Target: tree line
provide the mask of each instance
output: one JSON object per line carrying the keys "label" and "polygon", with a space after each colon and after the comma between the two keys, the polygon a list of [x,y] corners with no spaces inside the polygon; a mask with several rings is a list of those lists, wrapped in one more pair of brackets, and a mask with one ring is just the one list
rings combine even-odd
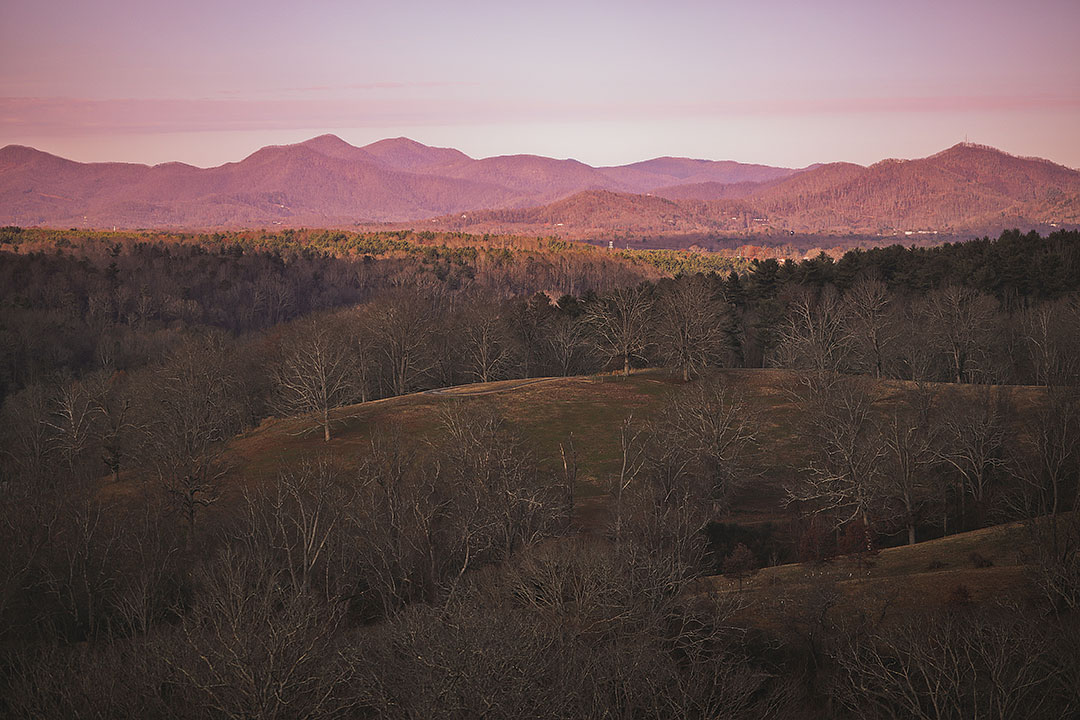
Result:
{"label": "tree line", "polygon": [[[572,249],[557,241],[535,241],[535,249],[517,249],[488,238],[486,245],[424,246],[411,234],[381,234],[370,238],[339,233],[227,234],[170,238],[4,229],[0,250],[0,397],[62,370],[75,374],[110,366],[127,371],[159,359],[185,329],[220,328],[237,337],[311,314],[362,303],[394,288],[412,288],[444,297],[468,296],[498,303],[543,292],[554,302],[566,296],[579,300],[658,278],[660,271],[637,254]],[[962,372],[989,374],[998,382],[1029,383],[1038,371],[1022,365],[1007,367],[1014,353],[1025,311],[1076,293],[1079,274],[1076,233],[1058,232],[1046,238],[1007,232],[999,238],[931,248],[888,248],[850,252],[837,262],[824,255],[802,262],[754,261],[748,270],[727,275],[705,272],[713,302],[730,306],[735,321],[729,344],[734,364],[755,367],[777,364],[778,337],[792,304],[815,303],[815,311],[829,321],[829,304],[841,295],[848,298],[846,310],[862,312],[862,330],[877,333],[874,372],[885,373],[883,353],[905,354],[899,346],[885,347],[905,324],[925,334],[936,329],[936,317],[996,336],[979,351],[982,367],[961,368]],[[908,352],[905,359],[890,358],[893,376],[944,373]],[[971,338],[920,338],[953,345],[954,365],[968,363],[962,345]],[[697,272],[694,265],[664,263],[687,276]],[[865,370],[865,348],[850,366],[854,370]],[[650,301],[661,302],[665,293],[652,291]],[[798,297],[800,288],[823,299]],[[636,361],[657,362],[658,352]],[[879,326],[888,318],[889,332]]]}
{"label": "tree line", "polygon": [[659,270],[638,261],[575,250],[511,250],[500,247],[410,247],[409,253],[388,242],[370,242],[370,252],[332,250],[334,235],[324,242],[288,244],[282,237],[211,236],[173,237],[65,233],[6,230],[19,241],[0,246],[0,397],[59,372],[82,373],[106,367],[128,371],[160,360],[188,331],[220,329],[235,337],[255,332],[316,312],[354,305],[396,288],[435,290],[449,297],[465,292],[503,299],[543,291],[578,294],[592,290],[602,291],[659,275]]}

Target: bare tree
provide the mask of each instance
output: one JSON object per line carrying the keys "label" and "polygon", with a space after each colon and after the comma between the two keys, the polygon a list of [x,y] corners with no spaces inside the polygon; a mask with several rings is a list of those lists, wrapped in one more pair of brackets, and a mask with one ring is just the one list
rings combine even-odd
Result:
{"label": "bare tree", "polygon": [[748,452],[756,445],[759,427],[757,416],[739,392],[718,382],[703,381],[673,396],[655,421],[651,422],[650,429],[654,442],[669,450],[675,448],[690,455],[686,470],[708,482],[708,496],[718,514],[728,511],[731,498],[750,474],[747,461]]}
{"label": "bare tree", "polygon": [[892,298],[886,285],[878,277],[866,275],[860,278],[844,295],[846,333],[860,367],[873,373],[876,378],[885,375],[887,359],[891,356],[898,329],[892,305]]}
{"label": "bare tree", "polygon": [[726,331],[731,322],[730,309],[726,302],[716,298],[704,276],[677,279],[661,294],[657,304],[656,338],[660,354],[669,363],[680,370],[684,383],[704,367],[719,360],[726,343]]}
{"label": "bare tree", "polygon": [[1031,542],[1023,557],[1029,562],[1045,597],[1055,609],[1065,612],[1076,612],[1080,607],[1080,513],[1074,512],[1069,514],[1049,515],[1035,513],[1025,520]]}
{"label": "bare tree", "polygon": [[439,607],[417,607],[391,618],[379,640],[355,655],[367,678],[371,711],[381,717],[503,717],[558,718],[597,717],[630,718],[740,717],[775,718],[790,716],[793,710],[786,684],[756,663],[734,618],[741,605],[735,595],[699,592],[690,597],[680,592],[688,586],[665,562],[630,544],[617,547],[601,542],[568,542],[536,546],[522,553],[516,562],[475,579],[454,601]]}
{"label": "bare tree", "polygon": [[114,481],[118,481],[125,462],[132,451],[134,442],[140,431],[140,427],[136,424],[131,385],[125,373],[109,373],[101,372],[89,380],[95,410],[98,416],[98,441],[102,455],[102,460],[112,475]]}
{"label": "bare tree", "polygon": [[170,680],[182,689],[182,696],[197,712],[227,718],[307,718],[346,715],[353,702],[344,691],[352,672],[340,653],[345,608],[339,601],[327,602],[292,586],[274,560],[274,553],[266,547],[228,546],[198,574],[192,605],[182,621],[176,641],[163,648],[163,658],[171,672]]}
{"label": "bare tree", "polygon": [[150,377],[140,404],[145,420],[146,443],[144,449],[166,492],[187,522],[190,538],[198,512],[216,502],[220,494],[220,481],[228,469],[224,461],[224,442],[239,429],[240,420],[236,398],[237,381],[228,364],[228,348],[220,338],[211,336],[191,341],[180,347],[167,362]]}
{"label": "bare tree", "polygon": [[566,501],[566,522],[568,528],[572,521],[575,508],[575,496],[578,472],[578,457],[574,443],[573,433],[571,430],[565,442],[560,442],[560,453],[563,469],[564,490]]}
{"label": "bare tree", "polygon": [[556,654],[558,635],[547,626],[517,613],[484,606],[478,590],[466,597],[438,606],[419,606],[397,614],[380,628],[377,640],[351,653],[351,662],[361,670],[364,705],[372,717],[406,720],[413,718],[516,718],[569,717],[573,701],[572,692],[557,681],[561,661]]}
{"label": "bare tree", "polygon": [[491,539],[489,546],[498,560],[506,560],[519,548],[529,545],[550,533],[561,518],[565,503],[558,501],[559,491],[539,475],[534,458],[507,420],[489,405],[466,402],[446,407],[441,417],[443,434],[438,447],[449,483],[456,487],[481,511]]}
{"label": "bare tree", "polygon": [[292,287],[281,277],[277,275],[262,275],[256,280],[253,290],[252,312],[257,315],[261,314],[265,319],[266,325],[271,327],[287,320],[291,317],[295,317],[296,298]]}
{"label": "bare tree", "polygon": [[624,375],[628,375],[633,360],[641,356],[648,344],[649,316],[652,303],[643,288],[620,288],[599,297],[585,308],[584,320],[592,332],[594,345],[600,355],[608,362],[621,361]]}
{"label": "bare tree", "polygon": [[376,335],[372,329],[373,317],[373,307],[362,305],[355,308],[345,317],[346,334],[351,338],[354,357],[355,384],[361,402],[366,402],[372,399],[379,382],[380,351],[376,343]]}
{"label": "bare tree", "polygon": [[116,570],[113,556],[118,553],[120,533],[116,509],[104,506],[92,496],[92,491],[84,490],[73,492],[67,491],[60,500],[62,506],[58,514],[58,532],[50,544],[54,560],[46,566],[47,584],[62,610],[69,634],[76,637],[93,638],[104,631],[106,626],[105,617],[110,606],[110,598],[115,579]]}
{"label": "bare tree", "polygon": [[390,616],[411,602],[455,598],[473,569],[509,559],[513,554],[565,526],[566,508],[562,485],[548,484],[538,475],[532,460],[505,421],[489,408],[467,403],[444,412],[441,433],[432,439],[433,457],[428,461],[399,441],[395,434],[375,438],[369,456],[361,463],[355,497],[345,504],[355,550],[348,557],[358,573],[357,583],[371,600],[370,611],[377,616]]}
{"label": "bare tree", "polygon": [[141,717],[146,718],[191,717],[185,704],[168,695],[168,675],[158,653],[159,642],[135,642],[86,643],[75,649],[56,643],[14,654],[6,663],[4,698],[4,713],[13,717]]}
{"label": "bare tree", "polygon": [[[126,531],[120,537],[120,553],[123,558],[117,578],[117,587],[111,599],[112,612],[119,618],[118,626],[121,632],[134,636],[145,636],[162,624],[181,601],[182,584],[178,580],[178,561],[180,549],[171,524],[164,522],[168,508],[150,495],[144,501],[124,514],[123,521]],[[110,508],[113,513],[118,508]]]}
{"label": "bare tree", "polygon": [[1076,340],[1080,332],[1080,304],[1075,297],[1026,308],[1020,315],[1020,328],[1021,338],[1028,352],[1036,383],[1041,385],[1064,384],[1074,384],[1080,372],[1080,346]]}
{"label": "bare tree", "polygon": [[1044,389],[1045,400],[1022,437],[1023,453],[1019,455],[1015,473],[1026,483],[1031,506],[1039,512],[1056,516],[1070,500],[1065,496],[1071,482],[1075,485],[1073,502],[1074,508],[1080,501],[1080,483],[1076,481],[1080,457],[1080,389],[1069,387],[1052,387]]}
{"label": "bare tree", "polygon": [[945,614],[909,620],[896,627],[873,628],[862,632],[849,632],[831,654],[837,668],[829,692],[856,718],[924,718],[928,720],[971,718],[1023,718],[1066,717],[1071,703],[1062,691],[1063,666],[1046,628],[1031,622],[1018,612],[1000,612],[971,617],[961,614]]}
{"label": "bare tree", "polygon": [[516,301],[509,306],[507,313],[507,323],[511,336],[517,347],[517,353],[522,364],[522,375],[527,378],[533,376],[539,369],[547,335],[553,314],[550,300],[545,293],[537,293],[527,299]]}
{"label": "bare tree", "polygon": [[743,454],[753,439],[752,421],[740,413],[741,406],[731,393],[710,385],[696,387],[673,398],[659,419],[641,428],[636,428],[629,417],[621,427],[622,467],[615,488],[615,535],[617,543],[626,541],[669,565],[679,578],[693,577],[705,567],[706,547],[703,530],[714,513],[723,510],[739,479]]}
{"label": "bare tree", "polygon": [[553,319],[545,338],[558,371],[562,376],[567,376],[579,371],[586,348],[587,342],[586,325],[579,319],[560,314]]}
{"label": "bare tree", "polygon": [[[373,438],[370,452],[360,465],[357,476],[357,494],[344,506],[354,549],[341,559],[357,569],[356,583],[368,598],[368,611],[377,616],[388,617],[408,603],[433,600],[445,579],[469,570],[477,546],[469,531],[474,528],[466,521],[462,524],[438,469],[425,465],[391,428],[388,435]],[[450,532],[448,527],[462,532]]]}
{"label": "bare tree", "polygon": [[53,441],[63,458],[69,473],[74,475],[77,468],[84,467],[85,456],[97,434],[96,427],[98,416],[93,398],[88,388],[81,381],[71,378],[61,380],[56,390],[49,424],[53,431]]}
{"label": "bare tree", "polygon": [[466,345],[464,334],[466,310],[457,310],[458,300],[455,296],[452,302],[434,308],[432,318],[433,324],[426,350],[430,365],[425,373],[424,382],[439,387],[447,387],[463,383],[468,368]]}
{"label": "bare tree", "polygon": [[815,461],[786,488],[788,502],[807,503],[814,511],[830,513],[838,526],[857,519],[868,525],[872,515],[881,505],[881,462],[886,452],[876,437],[872,412],[873,398],[864,382],[855,378],[841,378],[823,386],[804,400],[809,422],[809,432],[817,449]]}
{"label": "bare tree", "polygon": [[899,370],[898,375],[905,379],[917,382],[935,379],[936,356],[935,349],[936,342],[933,336],[933,325],[928,308],[928,304],[923,298],[904,300],[898,309],[896,348]]}
{"label": "bare tree", "polygon": [[940,458],[938,420],[935,414],[935,392],[920,388],[896,403],[879,423],[878,430],[885,453],[883,459],[884,466],[881,478],[881,491],[885,502],[897,505],[908,536],[908,544],[915,544],[917,525],[926,507],[934,498],[934,485],[931,472]]}
{"label": "bare tree", "polygon": [[1006,423],[1011,413],[1008,390],[991,386],[983,386],[976,389],[971,400],[968,393],[961,395],[954,393],[946,399],[948,403],[940,421],[942,441],[937,450],[940,460],[953,469],[959,479],[962,515],[965,497],[970,496],[974,504],[977,523],[982,525],[995,481],[1006,465],[1005,449]]}
{"label": "bare tree", "polygon": [[35,384],[6,399],[3,408],[3,424],[0,428],[5,431],[6,436],[0,448],[0,454],[5,460],[11,475],[17,474],[25,479],[40,482],[51,482],[54,478],[50,470],[54,466],[56,454],[54,445],[51,413],[52,409],[48,392],[44,386]]}
{"label": "bare tree", "polygon": [[643,428],[635,425],[632,413],[624,419],[620,425],[620,438],[621,460],[619,475],[614,480],[612,490],[615,506],[613,524],[613,533],[616,543],[622,542],[625,519],[624,498],[632,484],[637,480],[643,465],[643,451],[642,436]]}
{"label": "bare tree", "polygon": [[778,360],[784,367],[824,372],[836,372],[844,368],[847,353],[845,327],[845,308],[840,296],[832,285],[817,291],[803,287],[794,288],[787,305],[787,316],[779,331]]}
{"label": "bare tree", "polygon": [[331,438],[330,411],[355,399],[355,357],[342,324],[325,317],[304,319],[288,329],[282,343],[280,360],[274,365],[271,372],[276,391],[275,401],[278,408],[287,414],[311,413],[316,415],[324,432],[324,441],[329,442]]}
{"label": "bare tree", "polygon": [[344,544],[341,526],[349,497],[339,468],[329,457],[304,459],[297,465],[282,469],[272,485],[245,494],[245,515],[240,538],[254,553],[263,548],[274,553],[276,565],[282,569],[281,581],[297,592],[319,592],[328,603],[342,593],[341,588],[334,587],[331,576]]}
{"label": "bare tree", "polygon": [[959,383],[971,381],[978,375],[986,373],[997,315],[997,304],[993,299],[977,291],[961,286],[951,285],[931,291],[928,296],[926,309],[932,335],[938,350],[945,358],[952,381]]}
{"label": "bare tree", "polygon": [[510,341],[498,307],[493,304],[483,303],[472,303],[462,318],[461,335],[467,370],[475,380],[483,383],[503,378],[508,370],[512,360]]}
{"label": "bare tree", "polygon": [[391,394],[396,395],[406,394],[414,388],[418,378],[430,369],[432,361],[427,350],[431,338],[433,313],[431,307],[422,297],[407,293],[394,293],[385,297],[373,311],[371,330],[385,361]]}

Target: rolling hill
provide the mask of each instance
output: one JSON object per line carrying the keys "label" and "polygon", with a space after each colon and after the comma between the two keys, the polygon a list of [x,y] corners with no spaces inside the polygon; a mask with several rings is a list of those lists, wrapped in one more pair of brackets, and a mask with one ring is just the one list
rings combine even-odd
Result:
{"label": "rolling hill", "polygon": [[481,229],[499,232],[512,232],[543,235],[568,233],[577,238],[600,236],[614,232],[650,233],[659,235],[671,233],[683,234],[721,232],[726,225],[713,214],[704,202],[678,202],[657,196],[615,192],[608,190],[587,190],[561,199],[545,206],[528,208],[480,211],[444,217],[434,220],[440,228],[471,231]]}
{"label": "rolling hill", "polygon": [[639,193],[654,191],[662,187],[684,186],[711,183],[724,185],[748,183],[760,183],[785,178],[797,171],[762,165],[738,163],[731,161],[711,161],[672,157],[661,157],[624,166],[599,168],[601,172],[631,191]]}
{"label": "rolling hill", "polygon": [[961,143],[933,156],[916,160],[885,160],[866,168],[852,165],[826,165],[790,178],[749,197],[757,212],[802,232],[846,229],[850,231],[885,234],[919,229],[988,231],[1016,226],[1057,223],[1062,224],[1080,222],[1080,172],[1040,159],[1014,157],[992,148]]}
{"label": "rolling hill", "polygon": [[[261,426],[231,441],[240,487],[273,478],[282,465],[302,457],[327,451],[352,461],[369,451],[372,433],[400,432],[403,437],[416,437],[418,449],[438,433],[442,409],[455,402],[492,405],[512,423],[543,466],[556,472],[561,465],[559,445],[573,432],[580,465],[576,497],[598,499],[606,509],[611,478],[619,473],[619,424],[630,413],[641,422],[656,417],[667,399],[683,386],[679,379],[663,369],[644,369],[625,377],[605,375],[498,381],[388,398],[331,410],[334,437],[324,444],[319,421],[308,416],[266,419]],[[785,479],[807,467],[814,451],[801,431],[802,414],[789,392],[797,373],[778,369],[720,369],[712,371],[714,378],[739,389],[749,410],[761,420],[756,449],[747,460],[753,480],[736,498],[728,521],[742,523],[775,522],[785,517],[782,486]],[[911,382],[889,380],[878,382],[878,401],[883,408],[915,387]],[[1013,398],[1022,418],[1042,402],[1036,387],[1012,386]],[[940,389],[961,394],[974,392],[975,386],[942,384]],[[589,515],[597,509],[589,500],[582,509]]]}
{"label": "rolling hill", "polygon": [[[332,414],[336,437],[324,444],[317,421],[306,417],[272,419],[231,442],[236,492],[269,482],[282,467],[326,452],[350,465],[367,454],[374,436],[400,433],[402,438],[421,438],[416,447],[439,435],[442,410],[453,403],[471,403],[473,407],[492,405],[507,418],[545,471],[560,473],[560,445],[573,432],[578,468],[573,524],[576,534],[602,538],[611,521],[612,501],[610,486],[620,469],[619,424],[631,412],[639,421],[653,419],[681,384],[662,370],[641,370],[626,378],[599,376],[500,381],[402,396],[336,409]],[[1025,553],[1029,539],[1020,523],[1011,523],[880,550],[869,562],[845,556],[827,564],[792,563],[765,568],[746,580],[717,576],[701,580],[701,587],[740,593],[749,617],[762,626],[776,629],[793,620],[791,608],[818,601],[823,588],[830,591],[838,618],[864,611],[881,612],[888,606],[901,617],[922,608],[945,606],[957,586],[964,585],[975,602],[1006,598],[1030,601],[1035,590],[1028,576]],[[762,420],[756,449],[746,458],[749,481],[735,498],[730,513],[718,520],[737,526],[781,533],[792,515],[784,506],[782,484],[806,467],[814,450],[800,431],[801,413],[786,390],[793,377],[791,371],[728,369],[715,372],[727,384],[739,388],[750,411]],[[1019,412],[1026,415],[1040,404],[1036,388],[1012,387]],[[911,383],[887,380],[880,385],[880,404],[886,405],[911,390]],[[973,390],[972,386],[940,386],[962,395]]]}

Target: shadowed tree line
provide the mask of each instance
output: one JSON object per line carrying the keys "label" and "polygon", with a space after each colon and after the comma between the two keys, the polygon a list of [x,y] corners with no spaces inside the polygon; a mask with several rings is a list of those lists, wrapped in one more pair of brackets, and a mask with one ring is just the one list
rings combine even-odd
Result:
{"label": "shadowed tree line", "polygon": [[[686,463],[659,455],[661,428],[635,468],[612,542],[566,537],[569,505],[564,478],[545,472],[511,425],[484,403],[449,404],[427,446],[417,447],[387,427],[355,464],[317,456],[282,469],[274,482],[224,498],[231,510],[188,525],[191,490],[179,480],[149,476],[120,496],[102,492],[97,483],[50,469],[12,481],[0,525],[6,545],[0,653],[4,711],[17,715],[51,716],[228,717],[636,716],[643,711],[665,717],[724,712],[746,717],[781,716],[796,696],[773,658],[757,652],[745,629],[733,621],[738,599],[686,593],[707,562],[701,530],[709,503],[722,501],[681,468]],[[726,431],[714,428],[693,457],[720,479],[718,447],[747,442],[741,436],[707,445]]]}
{"label": "shadowed tree line", "polygon": [[[836,589],[821,585],[821,604],[793,607],[790,628],[766,632],[748,625],[743,594],[712,589],[700,579],[718,566],[741,578],[757,563],[709,545],[706,528],[754,473],[748,461],[759,441],[760,422],[735,386],[697,382],[677,391],[653,421],[628,420],[620,430],[621,470],[610,479],[612,522],[600,536],[580,538],[567,528],[570,504],[562,466],[540,462],[512,425],[483,400],[450,401],[425,443],[383,427],[357,459],[314,456],[281,467],[272,482],[199,496],[169,464],[149,466],[119,494],[68,472],[65,452],[47,451],[39,476],[22,473],[8,483],[0,520],[5,582],[0,597],[0,705],[8,715],[46,717],[830,717],[1070,717],[1075,711],[1079,525],[1069,514],[1039,528],[1038,584],[1045,601],[1029,609],[959,601],[913,614],[854,616],[828,612]],[[233,385],[215,381],[199,388],[200,406],[224,403]],[[1029,481],[1003,476],[990,482],[998,490]],[[881,475],[903,475],[887,460]],[[884,415],[879,427],[893,432],[893,417]],[[876,519],[879,508],[868,500],[864,512]],[[200,422],[191,422],[182,435],[195,435]],[[841,404],[857,412],[858,397]]]}

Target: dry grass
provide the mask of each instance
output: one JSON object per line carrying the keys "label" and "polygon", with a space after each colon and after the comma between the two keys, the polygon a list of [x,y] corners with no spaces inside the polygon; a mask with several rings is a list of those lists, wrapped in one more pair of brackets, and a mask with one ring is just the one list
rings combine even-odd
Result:
{"label": "dry grass", "polygon": [[642,371],[625,378],[609,375],[546,379],[542,382],[516,380],[461,386],[435,394],[421,393],[375,401],[337,409],[332,414],[333,440],[324,443],[318,424],[309,418],[268,419],[257,428],[235,439],[230,447],[243,483],[257,482],[273,476],[282,465],[310,455],[331,454],[349,464],[365,454],[373,436],[398,437],[420,448],[439,433],[441,412],[453,403],[491,405],[508,418],[538,459],[541,466],[552,471],[561,466],[560,443],[566,443],[572,432],[580,466],[578,492],[583,498],[603,492],[609,475],[618,468],[618,425],[628,413],[646,419],[662,402],[664,395],[675,386],[664,372]]}
{"label": "dry grass", "polygon": [[[560,445],[572,435],[579,465],[574,524],[580,532],[595,533],[608,525],[610,506],[607,490],[620,465],[619,424],[630,414],[643,421],[655,416],[683,383],[662,370],[643,370],[626,378],[609,375],[488,383],[385,399],[338,409],[332,413],[333,439],[327,444],[316,421],[306,417],[272,418],[230,442],[228,454],[234,468],[229,478],[229,496],[274,478],[283,466],[317,455],[329,455],[348,468],[365,456],[376,434],[422,449],[439,434],[441,411],[455,403],[490,405],[507,417],[543,468],[554,474],[561,473]],[[721,576],[702,581],[711,590],[742,595],[753,623],[776,629],[809,625],[825,614],[834,619],[862,615],[903,615],[906,609],[943,606],[961,585],[976,604],[1000,598],[1027,599],[1034,593],[1020,555],[1027,540],[1024,529],[1015,523],[881,551],[866,563],[844,557],[824,565],[796,564],[765,568],[741,583]],[[757,449],[749,456],[749,480],[737,495],[726,523],[750,524],[782,521],[789,516],[783,506],[783,481],[805,469],[813,449],[802,431],[802,419],[790,391],[797,378],[790,371],[730,369],[715,371],[715,379],[739,390],[760,424]],[[1037,388],[1012,388],[1020,417],[1040,407]],[[881,407],[885,407],[913,388],[909,382],[881,382]],[[124,480],[108,490],[118,496],[138,489]],[[976,567],[970,558],[976,552],[993,563],[987,567]],[[951,385],[951,392],[974,392],[974,388]],[[222,502],[213,512],[229,512],[229,502]]]}
{"label": "dry grass", "polygon": [[[955,602],[956,589],[963,586],[972,603],[1003,601],[1036,602],[1038,590],[1030,579],[1022,556],[1029,541],[1026,529],[1019,523],[1011,523],[905,546],[884,549],[869,558],[842,557],[823,564],[803,563],[764,568],[743,581],[721,576],[706,578],[700,590],[739,594],[747,605],[743,615],[753,623],[779,631],[787,624],[807,626],[825,617],[834,622],[863,616],[880,620],[901,617],[914,610],[946,607]],[[972,560],[975,553],[990,565]]]}
{"label": "dry grass", "polygon": [[[384,399],[337,409],[332,413],[333,439],[325,444],[317,421],[303,417],[269,419],[229,444],[235,467],[232,484],[239,489],[274,477],[281,466],[319,454],[329,454],[349,467],[367,452],[373,436],[397,437],[420,449],[439,433],[440,414],[451,402],[491,405],[511,421],[544,470],[561,473],[560,446],[572,436],[579,463],[577,524],[584,528],[600,527],[606,516],[606,492],[620,465],[619,423],[630,414],[640,421],[650,420],[682,383],[663,370],[640,370],[625,378],[615,375],[501,381],[460,386],[439,391]],[[735,497],[727,522],[749,524],[783,521],[787,516],[783,504],[783,483],[806,468],[813,449],[803,433],[803,422],[791,393],[797,374],[785,370],[725,369],[712,372],[715,379],[741,392],[748,408],[759,420],[758,448],[748,456],[747,482]],[[911,382],[881,381],[881,403],[883,408],[913,388]],[[1012,390],[1019,412],[1029,412],[1038,405],[1037,389],[1018,387]],[[954,392],[973,392],[971,386],[950,386]]]}

